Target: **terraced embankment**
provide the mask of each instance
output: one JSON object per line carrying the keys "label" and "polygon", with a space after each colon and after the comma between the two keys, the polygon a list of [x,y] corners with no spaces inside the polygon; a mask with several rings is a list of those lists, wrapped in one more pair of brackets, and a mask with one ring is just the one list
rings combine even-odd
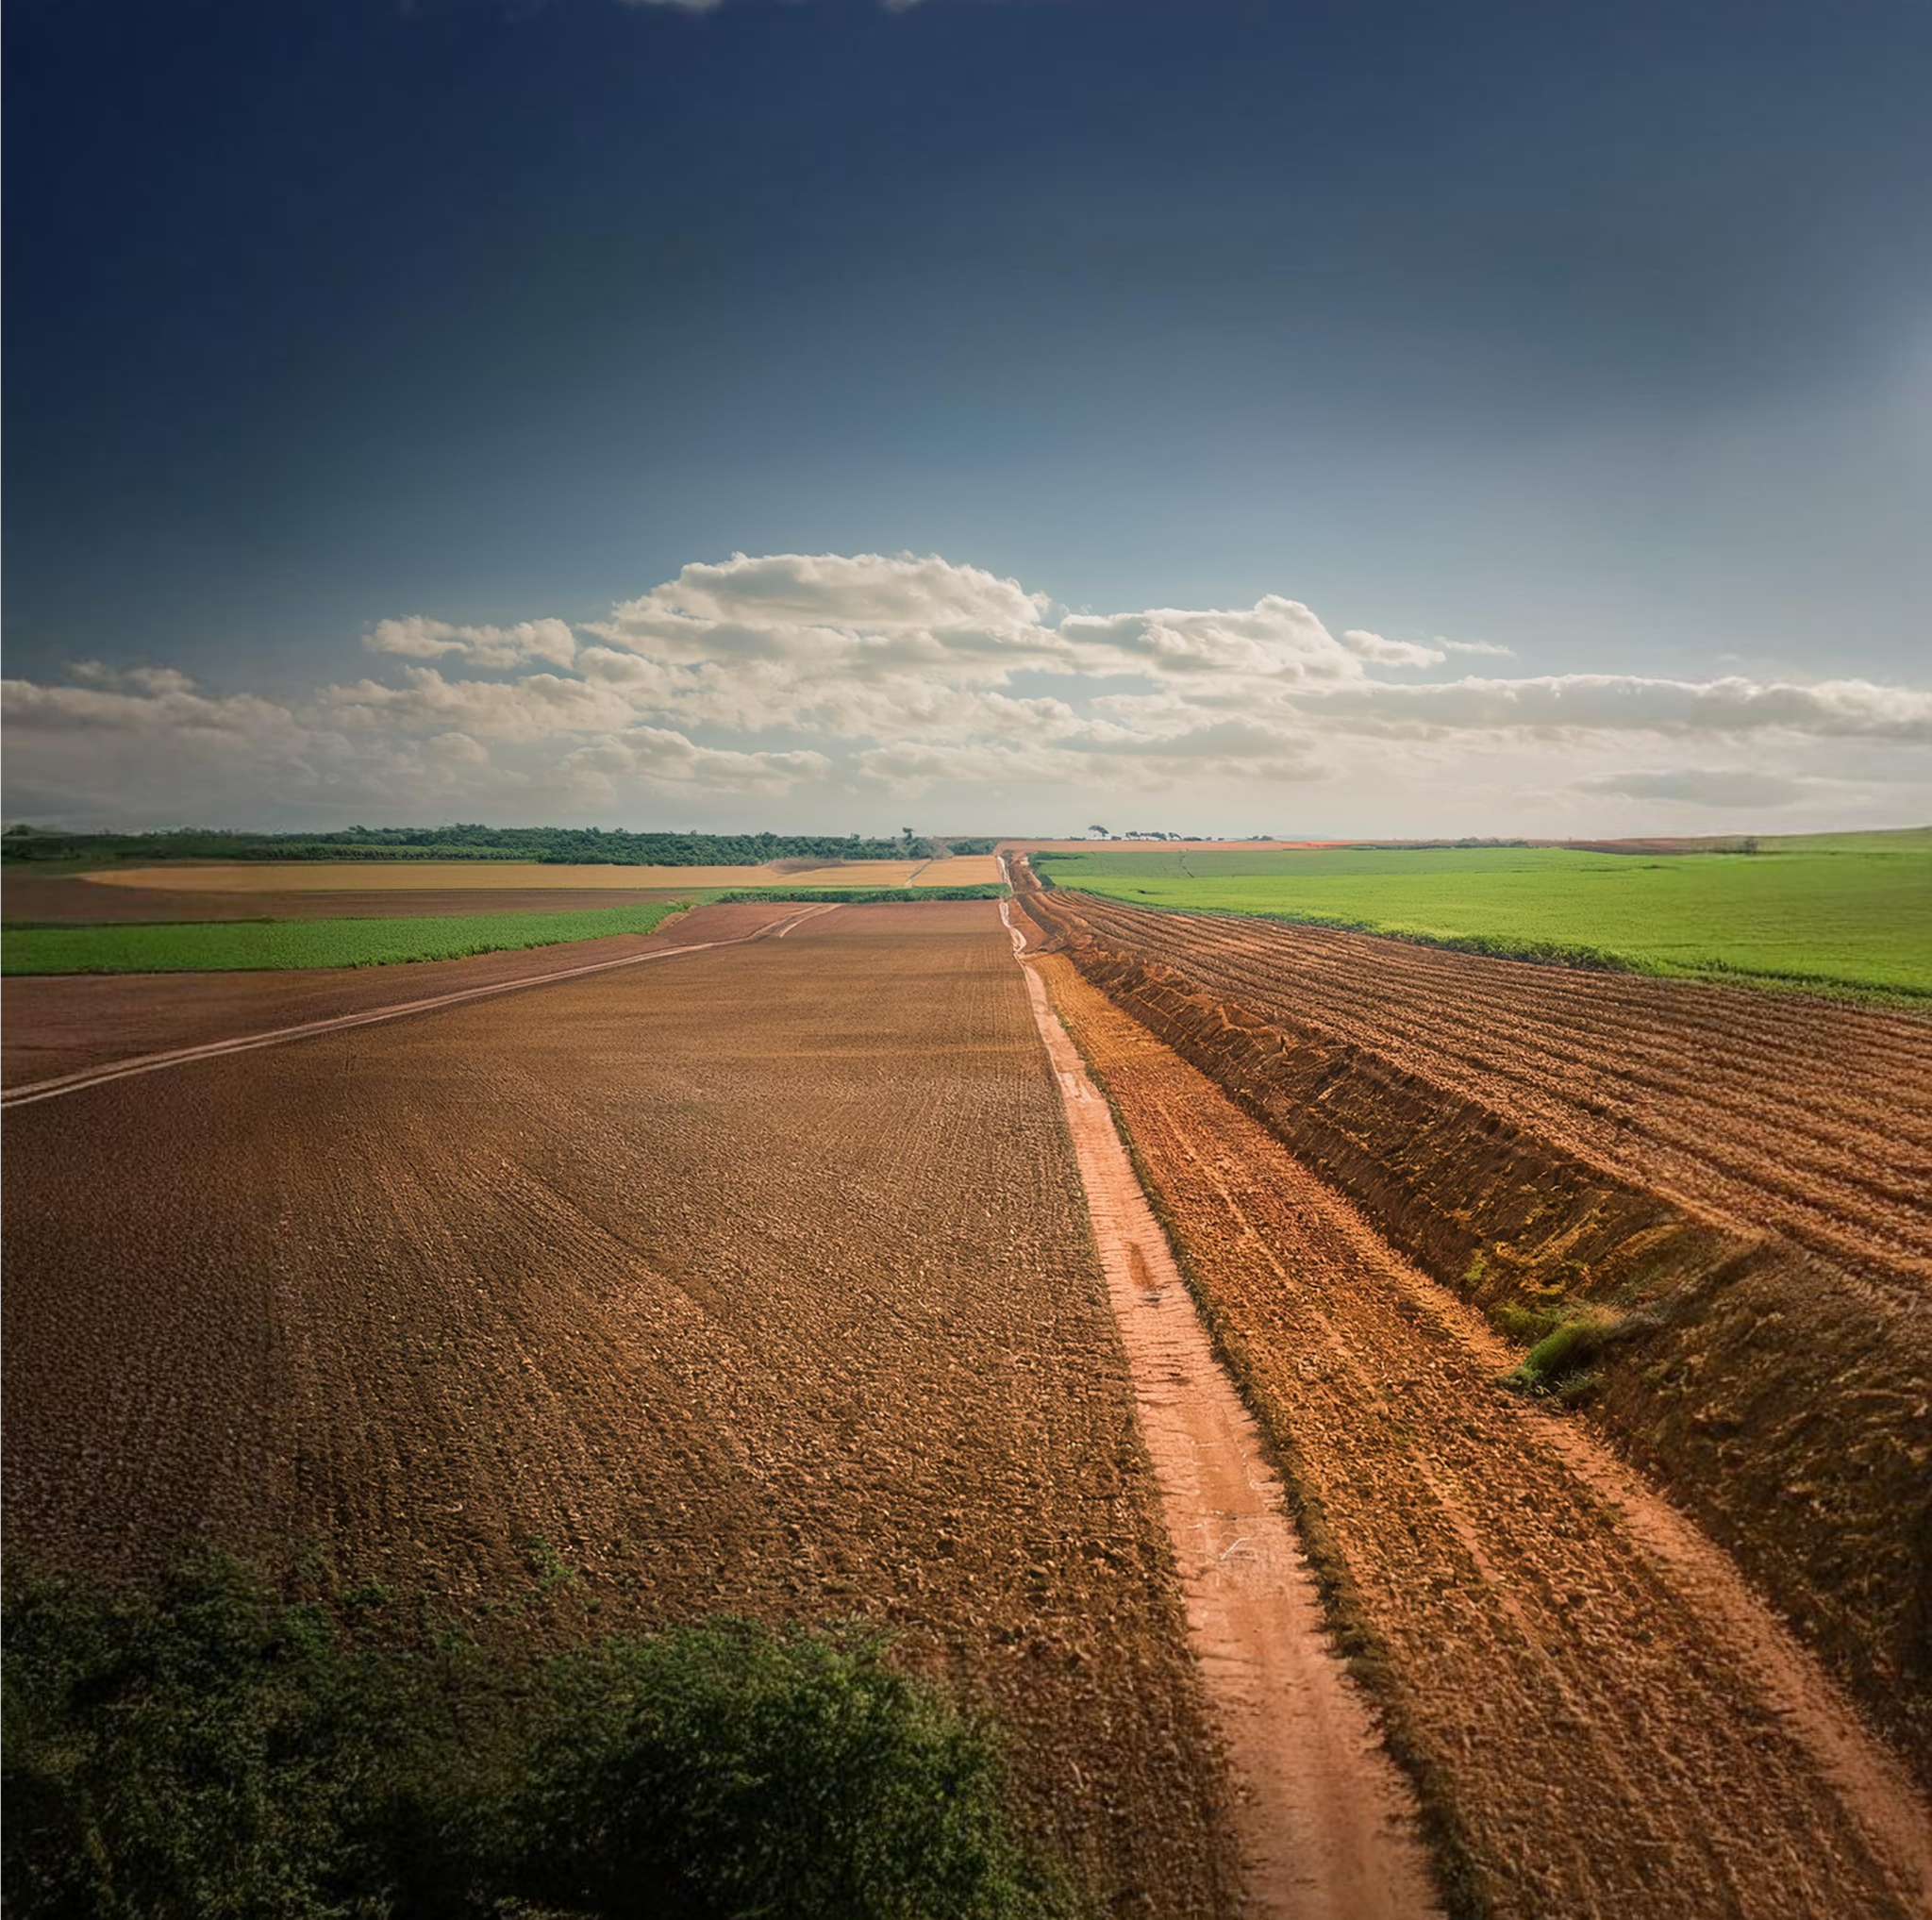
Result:
{"label": "terraced embankment", "polygon": [[1158,912],[1035,887],[1015,861],[1024,903],[1087,979],[1213,1079],[1423,1268],[1490,1310],[1600,1311],[1624,1336],[1603,1355],[1596,1411],[1629,1457],[1660,1476],[1918,1758],[1932,1752],[1932,1521],[1927,1475],[1932,1463],[1932,1024],[1907,1016],[1707,987],[1501,961],[1318,928]]}

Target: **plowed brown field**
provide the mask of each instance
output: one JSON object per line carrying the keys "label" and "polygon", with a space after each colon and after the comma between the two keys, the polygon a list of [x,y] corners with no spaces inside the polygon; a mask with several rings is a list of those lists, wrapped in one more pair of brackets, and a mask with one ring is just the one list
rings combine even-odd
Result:
{"label": "plowed brown field", "polygon": [[[184,862],[147,867],[107,867],[85,877],[88,884],[109,888],[259,894],[307,892],[340,893],[441,890],[458,894],[500,890],[590,890],[601,893],[689,888],[734,888],[778,884],[796,879],[796,863],[756,865],[674,866],[506,860],[332,860]],[[815,885],[896,888],[924,861],[899,860],[831,861],[811,867]]]}
{"label": "plowed brown field", "polygon": [[209,975],[14,977],[0,982],[0,1081],[8,1089],[128,1058],[367,1011],[477,987],[566,971],[606,960],[773,932],[802,912],[796,905],[708,905],[674,917],[647,935],[624,935],[404,966],[292,970]]}
{"label": "plowed brown field", "polygon": [[1932,1020],[1726,987],[1492,960],[1340,930],[1141,910],[1084,895],[1065,902],[1101,938],[1173,966],[1202,988],[1297,1027],[1318,1028],[1474,1100],[1574,1154],[1746,1229],[1773,1228],[1890,1291],[1924,1297],[1932,1262]]}
{"label": "plowed brown field", "polygon": [[1064,1845],[1108,1908],[1166,1915],[1227,1912],[1234,1866],[1172,1561],[1053,1079],[993,905],[837,908],[788,935],[83,1090],[8,1116],[5,1494],[11,1549],[140,1577],[189,1544],[302,1550],[344,1586],[371,1580],[480,1621],[491,1601],[528,1591],[528,1542],[547,1541],[608,1628],[726,1610],[764,1617],[862,1614],[901,1626],[905,1657],[975,1690],[1006,1723],[1024,1817]]}
{"label": "plowed brown field", "polygon": [[1496,1313],[1581,1310],[1617,1327],[1591,1367],[1603,1428],[1725,1545],[1932,1778],[1932,1298],[1924,1282],[1932,1235],[1920,1172],[1932,1162],[1932,1023],[1864,1009],[1437,952],[1374,937],[1132,909],[1057,891],[1041,895],[1016,862],[1025,908],[1059,938],[1083,976],[1204,1073],[1424,1270]]}
{"label": "plowed brown field", "polygon": [[1279,1452],[1305,1526],[1448,1847],[1462,1911],[1643,1920],[1718,1916],[1905,1920],[1932,1903],[1932,1845],[1911,1784],[1718,1552],[1580,1428],[1535,1411],[1495,1385],[1511,1354],[1476,1315],[1414,1267],[1217,1087],[1054,957],[1041,962],[1068,1027],[1108,1090],[1253,1405]]}

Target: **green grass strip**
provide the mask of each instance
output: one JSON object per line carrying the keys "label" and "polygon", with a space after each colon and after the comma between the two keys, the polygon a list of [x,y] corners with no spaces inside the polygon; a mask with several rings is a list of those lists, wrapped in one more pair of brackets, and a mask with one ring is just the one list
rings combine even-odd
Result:
{"label": "green grass strip", "polygon": [[95,926],[8,929],[0,940],[0,973],[6,976],[275,970],[379,965],[434,960],[652,931],[683,904],[675,901],[553,912],[503,912],[441,916]]}

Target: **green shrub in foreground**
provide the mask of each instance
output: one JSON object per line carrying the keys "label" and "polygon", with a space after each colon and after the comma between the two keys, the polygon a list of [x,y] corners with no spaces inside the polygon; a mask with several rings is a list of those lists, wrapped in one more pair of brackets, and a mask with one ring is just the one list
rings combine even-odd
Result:
{"label": "green shrub in foreground", "polygon": [[760,1915],[1036,1915],[1054,1906],[1005,1835],[997,1768],[984,1739],[930,1690],[881,1664],[875,1638],[767,1632],[740,1626],[677,1631],[645,1644],[610,1644],[554,1661],[526,1736],[510,1827],[519,1835],[525,1894],[547,1905],[601,1914]]}
{"label": "green shrub in foreground", "polygon": [[1565,1319],[1539,1338],[1517,1368],[1504,1377],[1503,1384],[1514,1391],[1532,1395],[1550,1395],[1572,1405],[1589,1397],[1600,1383],[1600,1377],[1590,1364],[1620,1339],[1633,1323],[1619,1322],[1591,1313]]}
{"label": "green shrub in foreground", "polygon": [[358,1647],[321,1609],[285,1606],[234,1563],[210,1560],[183,1570],[155,1600],[106,1597],[59,1581],[14,1580],[6,1607],[4,1864],[8,1913],[18,1916],[285,1916],[285,1920],[391,1915],[770,1916],[770,1920],[993,1920],[1068,1912],[1063,1894],[1029,1863],[1005,1829],[997,1762],[985,1732],[928,1687],[885,1665],[877,1637],[715,1623],[513,1667],[463,1645],[415,1653]]}

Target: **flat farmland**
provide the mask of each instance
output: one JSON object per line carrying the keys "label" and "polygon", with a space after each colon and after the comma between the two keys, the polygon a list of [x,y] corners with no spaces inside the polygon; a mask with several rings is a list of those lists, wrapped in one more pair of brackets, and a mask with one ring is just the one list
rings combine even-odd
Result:
{"label": "flat farmland", "polygon": [[315,919],[8,928],[0,946],[0,972],[8,975],[137,974],[277,970],[425,963],[488,953],[581,943],[621,935],[646,936],[678,910],[677,902],[662,901],[558,912],[530,911]]}
{"label": "flat farmland", "polygon": [[[915,869],[910,878],[903,884],[940,887],[988,885],[999,882],[1002,877],[998,860],[992,855],[970,855],[936,860]],[[798,880],[819,885],[821,874],[838,874],[838,867],[799,874]]]}
{"label": "flat farmland", "polygon": [[372,1581],[488,1631],[491,1606],[528,1589],[534,1542],[570,1569],[601,1630],[728,1611],[770,1619],[862,1615],[901,1628],[901,1657],[989,1702],[1008,1730],[1020,1808],[1031,1830],[1058,1841],[1106,1907],[1149,1914],[1224,1912],[1234,1870],[1173,1566],[1054,1081],[993,906],[838,907],[752,943],[88,1089],[9,1116],[5,1487],[9,1547],[57,1563],[141,1577],[199,1543],[306,1559],[344,1590]]}
{"label": "flat farmland", "polygon": [[10,977],[0,987],[0,1081],[8,1090],[130,1059],[325,1021],[376,1012],[388,1008],[673,948],[739,941],[773,934],[801,914],[799,907],[769,903],[708,904],[680,915],[647,935],[625,934],[529,951],[514,950],[398,968],[338,968],[201,975]]}
{"label": "flat farmland", "polygon": [[679,897],[678,889],[639,886],[635,888],[508,886],[452,889],[428,886],[344,890],[299,889],[205,892],[183,887],[104,885],[84,875],[48,876],[11,868],[0,884],[0,913],[8,926],[54,926],[342,918],[409,917],[437,914],[587,910]]}
{"label": "flat farmland", "polygon": [[1647,973],[1911,1001],[1932,996],[1932,829],[1753,842],[1757,851],[1675,851],[1548,846],[1359,847],[1264,852],[1209,849],[1052,854],[1045,869],[1056,881],[1136,905],[1334,926],[1492,954]]}

